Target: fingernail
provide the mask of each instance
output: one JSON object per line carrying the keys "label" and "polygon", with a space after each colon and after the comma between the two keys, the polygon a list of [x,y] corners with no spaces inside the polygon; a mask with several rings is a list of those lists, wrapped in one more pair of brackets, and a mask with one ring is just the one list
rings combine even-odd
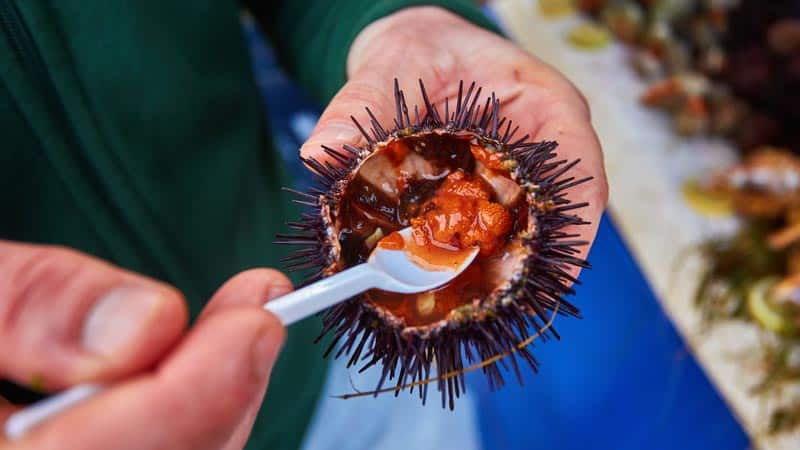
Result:
{"label": "fingernail", "polygon": [[252,344],[251,355],[252,360],[251,363],[253,373],[257,380],[261,381],[268,377],[276,360],[283,341],[283,335],[280,327],[272,326],[264,326],[257,335]]}
{"label": "fingernail", "polygon": [[125,285],[115,288],[104,295],[98,300],[90,311],[83,325],[82,338],[82,345],[88,351],[104,356],[110,356],[130,345],[151,326],[154,313],[165,298],[159,291],[138,286]]}
{"label": "fingernail", "polygon": [[286,285],[272,285],[268,290],[266,294],[267,296],[267,300],[271,300],[284,295],[292,291],[293,290],[292,286]]}
{"label": "fingernail", "polygon": [[311,136],[309,144],[318,146],[322,144],[334,146],[340,146],[343,144],[357,144],[362,135],[353,124],[345,124],[337,122],[325,124],[325,127],[315,134]]}

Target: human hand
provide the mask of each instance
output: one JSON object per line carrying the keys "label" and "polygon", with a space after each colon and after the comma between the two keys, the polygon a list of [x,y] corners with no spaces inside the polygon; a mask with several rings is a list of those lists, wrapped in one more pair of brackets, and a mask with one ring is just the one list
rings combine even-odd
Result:
{"label": "human hand", "polygon": [[[220,288],[203,311],[195,326],[186,334],[187,312],[183,297],[174,288],[68,249],[0,241],[0,377],[52,391],[81,383],[112,383],[106,391],[55,417],[16,442],[5,442],[0,435],[0,450],[43,449],[241,449],[250,432],[286,331],[276,318],[262,309],[263,302],[292,290],[291,283],[280,272],[260,268],[237,275]],[[0,399],[0,425],[17,408]]]}
{"label": "human hand", "polygon": [[[503,38],[476,26],[443,9],[432,7],[415,7],[402,10],[372,24],[361,32],[351,47],[347,61],[348,80],[324,112],[310,137],[300,150],[304,157],[327,158],[319,146],[338,148],[345,144],[356,145],[361,142],[361,135],[350,119],[351,114],[361,119],[365,107],[369,107],[380,123],[390,124],[395,113],[392,83],[395,77],[407,88],[405,92],[408,106],[424,104],[416,87],[417,79],[423,79],[430,100],[442,112],[445,98],[449,97],[452,105],[457,95],[459,80],[474,81],[486,91],[494,91],[501,102],[501,116],[506,116],[520,126],[521,134],[529,133],[532,141],[555,140],[559,145],[557,154],[570,160],[581,158],[582,162],[571,170],[574,177],[594,176],[594,180],[571,188],[568,197],[575,203],[586,202],[590,203],[579,214],[592,225],[578,227],[569,232],[579,233],[584,241],[593,242],[601,215],[607,203],[608,190],[600,145],[591,124],[588,105],[576,88],[556,70]],[[580,257],[584,258],[589,249],[583,246]]]}

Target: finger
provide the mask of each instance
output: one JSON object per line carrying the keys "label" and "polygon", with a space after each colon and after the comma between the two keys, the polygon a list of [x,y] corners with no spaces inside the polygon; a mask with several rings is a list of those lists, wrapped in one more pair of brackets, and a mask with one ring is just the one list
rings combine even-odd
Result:
{"label": "finger", "polygon": [[[448,48],[447,42],[436,39],[419,39],[421,30],[428,24],[434,28],[448,29],[449,24],[469,24],[462,19],[439,8],[419,7],[412,11],[396,13],[386,19],[377,21],[362,31],[351,47],[348,59],[348,80],[324,111],[310,137],[301,149],[301,156],[327,160],[321,145],[337,149],[346,144],[355,146],[364,142],[364,137],[351,118],[355,117],[368,132],[371,116],[365,111],[368,107],[374,117],[383,127],[392,128],[395,111],[393,81],[396,77],[404,90],[406,103],[412,108],[410,113],[413,117],[413,105],[422,105],[422,96],[417,86],[419,78],[424,81],[433,101],[444,100],[445,92],[454,97],[464,66],[460,58]],[[413,26],[409,26],[405,17],[413,12]],[[440,16],[443,12],[448,23],[442,24]]]}
{"label": "finger", "polygon": [[[574,212],[590,224],[586,226],[574,226],[565,231],[577,233],[583,241],[593,242],[603,212],[608,201],[608,189],[601,146],[591,123],[588,107],[578,92],[571,85],[560,82],[556,85],[528,85],[520,96],[510,103],[503,106],[503,114],[525,129],[531,130],[530,141],[541,141],[550,140],[559,143],[556,151],[559,160],[581,161],[563,177],[572,177],[576,180],[590,178],[591,180],[570,188],[566,193],[568,199],[574,204],[587,203],[585,207]],[[584,258],[589,250],[589,245],[581,248],[579,256]]]}
{"label": "finger", "polygon": [[[350,116],[358,120],[366,132],[370,133],[370,122],[373,117],[386,129],[394,128],[393,120],[396,115],[393,80],[398,78],[413,119],[416,104],[424,115],[423,98],[417,80],[423,80],[430,100],[443,113],[445,98],[449,98],[453,108],[460,81],[475,82],[486,89],[495,91],[499,98],[511,99],[520,94],[520,82],[523,77],[531,80],[544,79],[559,79],[568,84],[555,70],[514,46],[508,40],[482,29],[443,9],[434,7],[415,7],[400,11],[372,24],[360,33],[351,47],[348,58],[348,81],[325,109],[311,135],[301,149],[301,156],[332,161],[322,150],[323,145],[337,150],[346,144],[356,146],[365,142],[365,138]],[[432,29],[438,30],[437,39],[419,39]],[[512,63],[519,63],[520,67],[514,67]]]}
{"label": "finger", "polygon": [[285,330],[275,317],[256,306],[234,306],[219,309],[197,324],[176,350],[153,374],[145,375],[116,387],[48,422],[20,442],[19,449],[52,449],[77,448],[89,450],[122,449],[218,449],[226,443],[243,419],[254,397],[259,396],[267,382],[285,336]]}
{"label": "finger", "polygon": [[245,271],[238,274],[226,282],[213,296],[200,315],[199,320],[221,309],[236,306],[262,306],[266,302],[290,292],[293,288],[291,281],[282,273],[274,269],[260,268]]}
{"label": "finger", "polygon": [[[580,214],[595,225],[579,229],[582,237],[589,242],[593,241],[600,218],[607,202],[608,191],[601,148],[590,122],[589,109],[584,99],[571,83],[549,67],[521,52],[515,52],[517,59],[523,61],[516,66],[510,66],[500,71],[490,67],[471,71],[470,77],[485,85],[495,87],[494,92],[501,101],[501,115],[510,119],[523,130],[516,137],[529,132],[531,141],[554,140],[559,142],[558,154],[571,160],[581,159],[581,164],[572,170],[571,176],[581,177],[592,176],[594,181],[574,188],[569,195],[574,202],[589,202]],[[366,75],[349,81],[326,110],[311,137],[301,151],[304,157],[313,156],[319,159],[326,159],[320,147],[324,145],[336,149],[345,144],[356,145],[363,138],[348,116],[355,111],[361,111],[365,104],[380,124],[390,124],[395,115],[394,100],[386,94],[392,91],[378,67]],[[426,78],[426,86],[430,99],[442,112],[446,98],[455,99],[458,88],[457,84],[438,83],[432,90]],[[361,114],[360,122],[363,126],[369,123],[369,115]],[[425,69],[414,70],[414,64],[407,64],[403,67],[421,74]],[[414,92],[418,89],[410,89],[405,92]]]}
{"label": "finger", "polygon": [[4,423],[10,415],[11,416],[18,408],[13,405],[4,398],[0,396],[0,424]]}
{"label": "finger", "polygon": [[265,385],[257,395],[253,399],[250,405],[245,411],[243,416],[239,423],[233,431],[225,444],[220,448],[223,450],[238,450],[244,448],[250,436],[254,424],[258,416],[259,411],[265,397],[267,386]]}
{"label": "finger", "polygon": [[121,269],[73,250],[54,247],[0,241],[0,377],[11,378],[17,382],[49,390],[89,381],[107,381],[151,367],[172,347],[184,330],[187,322],[187,310],[182,296],[172,287]]}
{"label": "finger", "polygon": [[[501,103],[500,114],[520,128],[514,139],[518,139],[527,134],[530,141],[555,141],[559,144],[556,152],[560,158],[570,161],[582,160],[567,176],[577,179],[592,177],[592,181],[576,186],[568,192],[570,199],[575,203],[589,202],[588,206],[580,210],[580,215],[593,225],[586,227],[577,227],[575,231],[580,233],[585,240],[592,242],[600,219],[608,200],[608,188],[601,145],[592,125],[589,104],[579,90],[557,70],[534,56],[515,47],[506,46],[499,50],[493,50],[487,45],[475,52],[476,59],[484,59],[498,56],[513,63],[504,65],[477,65],[474,72],[477,80],[486,80],[487,85],[499,86],[497,96]],[[583,256],[589,251],[587,247],[583,249]]]}
{"label": "finger", "polygon": [[361,124],[368,127],[369,119],[365,119],[367,107],[381,123],[386,123],[391,119],[389,108],[393,108],[394,102],[390,97],[391,91],[390,84],[373,76],[350,80],[342,87],[322,114],[317,124],[308,139],[301,148],[300,152],[302,157],[307,158],[312,157],[319,160],[329,160],[322,150],[322,146],[327,146],[334,149],[341,149],[343,145],[359,146],[362,142],[363,136],[351,117],[358,116]]}
{"label": "finger", "polygon": [[[291,291],[293,287],[291,281],[281,272],[271,269],[253,269],[238,274],[223,285],[204,309],[200,316],[200,320],[222,308],[245,305],[262,306],[265,302],[283,295]],[[239,423],[233,431],[228,441],[222,448],[227,449],[239,449],[243,447],[249,436],[266,392],[266,385],[251,401]]]}
{"label": "finger", "polygon": [[[582,159],[580,165],[572,169],[568,176],[593,177],[592,181],[572,188],[567,195],[575,203],[589,203],[579,213],[591,225],[572,227],[567,232],[579,234],[587,242],[593,242],[600,218],[607,202],[608,192],[601,149],[591,124],[587,102],[575,87],[555,69],[500,37],[476,27],[439,8],[408,8],[376,22],[362,32],[351,47],[348,63],[349,81],[323,114],[315,131],[303,149],[303,155],[326,159],[318,146],[326,145],[335,149],[346,143],[353,145],[362,140],[355,127],[347,128],[350,114],[354,114],[367,129],[371,116],[359,113],[366,104],[380,124],[391,126],[395,111],[389,79],[396,77],[402,80],[424,78],[429,99],[442,112],[446,98],[455,99],[459,80],[471,80],[486,88],[481,97],[493,91],[501,101],[501,115],[506,116],[521,127],[516,139],[528,132],[531,141],[554,140],[559,142],[558,155],[569,160]],[[416,87],[405,90],[408,105],[421,104],[421,97]],[[418,39],[429,29],[438,30],[437,39]],[[589,247],[582,248],[579,256],[586,257]],[[345,136],[341,129],[347,129],[349,134]],[[335,132],[326,131],[341,128]]]}
{"label": "finger", "polygon": [[[258,268],[246,271],[236,275],[224,284],[214,295],[201,314],[200,320],[223,308],[228,308],[236,306],[255,306],[262,307],[265,302],[281,296],[293,290],[292,282],[282,273],[273,269]],[[228,441],[222,448],[227,449],[241,449],[248,439],[266,392],[265,385],[258,394],[254,396],[239,423],[233,431]]]}

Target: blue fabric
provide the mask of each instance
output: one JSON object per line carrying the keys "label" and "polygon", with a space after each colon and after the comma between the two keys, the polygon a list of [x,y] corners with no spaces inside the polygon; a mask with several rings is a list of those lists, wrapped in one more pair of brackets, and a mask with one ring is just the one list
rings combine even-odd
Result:
{"label": "blue fabric", "polygon": [[471,378],[473,392],[478,394],[482,438],[484,449],[588,449],[599,450],[748,449],[748,438],[700,369],[660,307],[611,220],[604,217],[589,259],[595,268],[583,272],[575,302],[581,309],[585,319],[556,320],[556,326],[563,340],[536,344],[535,353],[542,363],[540,374],[525,373],[525,387],[520,387],[512,379],[504,389],[492,394],[478,377]]}
{"label": "blue fabric", "polygon": [[[583,272],[575,301],[586,318],[558,320],[556,324],[563,340],[535,343],[535,353],[542,363],[541,373],[524,370],[524,387],[519,387],[510,373],[506,387],[494,393],[489,392],[483,376],[476,371],[468,377],[471,402],[478,405],[480,436],[485,450],[547,449],[558,450],[585,449],[602,450],[745,449],[749,446],[747,437],[698,366],[662,310],[610,219],[605,216],[590,256],[594,268]],[[276,143],[301,186],[308,183],[307,174],[298,163],[297,151],[313,126],[321,110],[292,86],[276,66],[269,48],[260,40],[251,24],[245,21],[245,32],[251,44],[257,80],[265,94],[268,116],[276,137]],[[366,408],[363,421],[373,419]],[[457,430],[442,430],[449,434]]]}
{"label": "blue fabric", "polygon": [[437,394],[433,389],[427,406],[422,406],[417,393],[402,392],[396,397],[391,393],[385,393],[375,397],[369,396],[344,400],[335,396],[356,391],[368,391],[378,384],[381,373],[376,367],[361,373],[355,368],[346,369],[346,359],[332,361],[324,388],[309,428],[306,433],[301,450],[451,450],[480,450],[481,443],[476,404],[478,397],[474,395],[461,397],[454,411],[440,408]]}

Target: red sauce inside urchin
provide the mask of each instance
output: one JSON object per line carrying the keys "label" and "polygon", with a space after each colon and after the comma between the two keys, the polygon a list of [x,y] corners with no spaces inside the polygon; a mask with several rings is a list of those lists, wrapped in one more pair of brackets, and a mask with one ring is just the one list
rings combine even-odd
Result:
{"label": "red sauce inside urchin", "polygon": [[432,246],[452,251],[474,246],[479,247],[481,256],[491,256],[505,242],[512,225],[511,214],[506,207],[490,200],[491,190],[478,180],[474,179],[459,169],[448,176],[433,196],[423,204],[421,215],[410,220],[414,242],[420,247]]}
{"label": "red sauce inside urchin", "polygon": [[405,240],[399,232],[393,232],[385,237],[381,239],[378,243],[378,247],[389,250],[401,250],[405,249]]}
{"label": "red sauce inside urchin", "polygon": [[[376,245],[390,249],[403,250],[434,266],[458,265],[471,246],[478,246],[480,251],[474,262],[453,281],[435,290],[419,294],[398,294],[373,289],[366,294],[368,301],[404,321],[406,326],[423,326],[446,318],[452,310],[478,299],[486,298],[498,285],[489,275],[492,261],[502,256],[515,232],[527,226],[527,203],[520,187],[512,180],[500,154],[481,146],[469,136],[428,134],[396,140],[378,148],[362,166],[345,190],[339,214],[339,234],[344,268],[365,261]],[[412,226],[412,239],[406,243],[396,231],[408,226]]]}

